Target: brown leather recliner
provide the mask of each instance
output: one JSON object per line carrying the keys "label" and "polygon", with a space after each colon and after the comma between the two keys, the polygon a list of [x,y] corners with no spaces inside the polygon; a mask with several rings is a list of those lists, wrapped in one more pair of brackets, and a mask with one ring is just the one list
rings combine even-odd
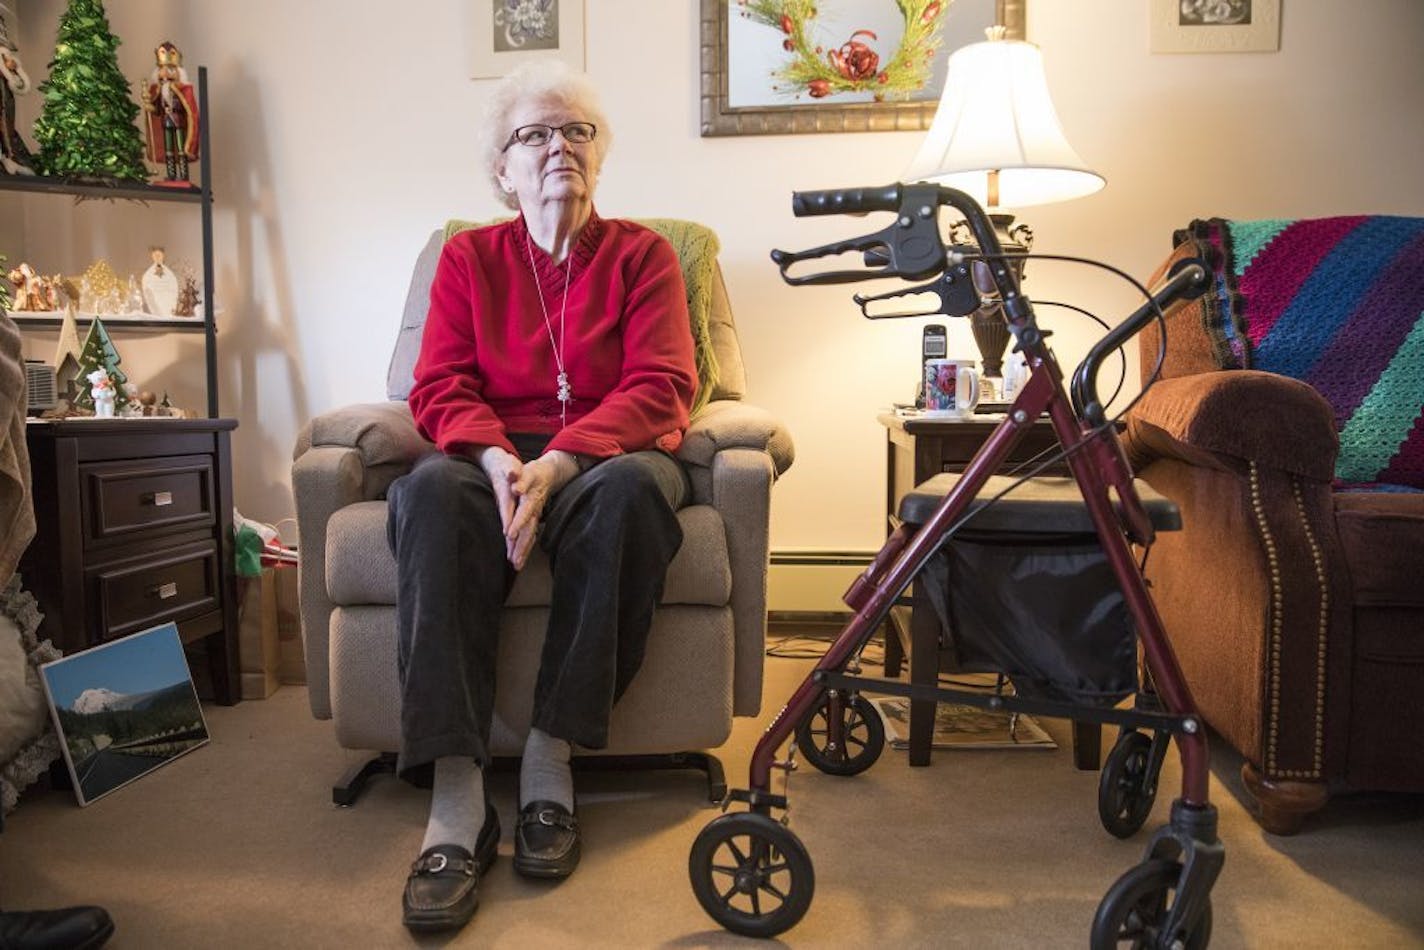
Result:
{"label": "brown leather recliner", "polygon": [[[1249,328],[1239,324],[1222,335],[1223,324],[1246,295],[1312,293],[1311,284],[1271,289],[1239,272],[1269,246],[1270,228],[1246,249],[1224,249],[1214,222],[1194,222],[1167,263],[1203,252],[1215,257],[1219,291],[1167,314],[1165,358],[1160,377],[1129,415],[1126,444],[1138,474],[1180,506],[1184,530],[1160,535],[1145,568],[1153,595],[1196,701],[1211,727],[1244,756],[1243,779],[1259,806],[1258,821],[1268,831],[1290,835],[1337,790],[1424,791],[1424,492],[1351,489],[1337,478],[1342,414],[1309,383],[1253,368]],[[1154,327],[1140,337],[1144,386],[1158,357],[1160,334]],[[1420,435],[1419,385],[1393,415]],[[1360,294],[1339,333],[1356,332],[1375,297]],[[1402,282],[1424,289],[1424,275],[1395,261]],[[1325,349],[1334,355],[1351,350],[1349,337],[1339,337]],[[1323,219],[1339,223],[1340,234],[1373,219]],[[1304,263],[1281,252],[1282,268],[1304,272]]]}

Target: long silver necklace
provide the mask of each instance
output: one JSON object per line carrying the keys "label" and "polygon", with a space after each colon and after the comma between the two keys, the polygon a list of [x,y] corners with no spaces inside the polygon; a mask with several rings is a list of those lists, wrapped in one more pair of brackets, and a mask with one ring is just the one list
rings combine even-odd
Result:
{"label": "long silver necklace", "polygon": [[532,252],[532,242],[526,229],[526,254],[535,284],[558,373],[556,379],[556,397],[560,403],[561,427],[566,425],[567,409],[572,397],[572,391],[563,360],[563,342],[565,338],[565,321],[573,255],[572,248],[570,248],[566,265],[566,277],[560,315],[560,332],[556,342]]}

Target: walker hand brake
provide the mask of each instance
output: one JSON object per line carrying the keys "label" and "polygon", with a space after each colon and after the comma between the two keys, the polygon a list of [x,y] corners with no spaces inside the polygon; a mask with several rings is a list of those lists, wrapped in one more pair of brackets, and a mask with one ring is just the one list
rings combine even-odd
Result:
{"label": "walker hand brake", "polygon": [[[853,298],[867,319],[888,319],[939,315],[958,316],[967,316],[977,311],[981,305],[980,297],[974,285],[969,264],[963,261],[948,266],[939,278],[926,284],[870,295],[853,294]],[[904,311],[872,313],[869,305],[879,301],[919,294],[935,294],[940,302],[937,308],[921,311]]]}
{"label": "walker hand brake", "polygon": [[[920,280],[942,271],[946,262],[945,249],[937,229],[937,186],[897,185],[882,188],[824,192],[798,192],[793,194],[793,209],[797,216],[832,214],[861,214],[874,210],[897,211],[896,223],[877,232],[802,251],[773,250],[770,255],[780,269],[783,279],[791,285],[844,283],[886,277]],[[832,270],[801,276],[788,274],[791,265],[810,259],[847,253],[861,250],[865,267],[854,270]]]}
{"label": "walker hand brake", "polygon": [[[801,251],[772,250],[771,257],[780,269],[783,279],[790,285],[847,283],[886,277],[921,279],[942,269],[945,261],[944,252],[933,220],[912,223],[907,229],[898,223],[878,232]],[[857,269],[830,270],[812,274],[794,276],[788,273],[792,265],[806,260],[842,254],[854,251],[863,251],[864,268]]]}

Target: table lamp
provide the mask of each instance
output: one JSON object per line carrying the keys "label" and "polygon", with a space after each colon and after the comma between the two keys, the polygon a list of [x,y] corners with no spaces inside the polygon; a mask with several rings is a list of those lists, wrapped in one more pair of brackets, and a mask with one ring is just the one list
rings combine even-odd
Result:
{"label": "table lamp", "polygon": [[[1039,47],[1024,41],[1021,23],[1012,28],[1004,25],[1004,3],[999,4],[999,22],[986,30],[988,40],[958,48],[949,58],[943,93],[929,132],[904,177],[909,182],[931,182],[959,189],[975,198],[989,214],[1007,254],[1027,255],[1033,235],[1025,225],[1013,225],[1014,216],[998,210],[1082,197],[1102,189],[1105,179],[1087,167],[1065,138],[1048,90]],[[984,376],[1002,379],[1002,363],[1010,336],[986,272],[975,277],[985,304],[971,318],[971,325],[983,362]],[[1023,262],[1021,258],[1014,263],[1021,278]]]}

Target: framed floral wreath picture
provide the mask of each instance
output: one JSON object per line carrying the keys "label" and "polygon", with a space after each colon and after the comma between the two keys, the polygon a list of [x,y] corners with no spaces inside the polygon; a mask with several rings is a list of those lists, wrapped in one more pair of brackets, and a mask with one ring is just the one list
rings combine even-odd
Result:
{"label": "framed floral wreath picture", "polygon": [[995,0],[701,0],[702,136],[823,132],[923,130],[929,127],[941,95],[949,53],[957,47],[984,39],[984,29],[994,23]]}
{"label": "framed floral wreath picture", "polygon": [[562,59],[575,69],[584,68],[584,0],[474,0],[471,6],[473,46],[470,76],[477,79],[502,77],[529,59],[550,57]]}

